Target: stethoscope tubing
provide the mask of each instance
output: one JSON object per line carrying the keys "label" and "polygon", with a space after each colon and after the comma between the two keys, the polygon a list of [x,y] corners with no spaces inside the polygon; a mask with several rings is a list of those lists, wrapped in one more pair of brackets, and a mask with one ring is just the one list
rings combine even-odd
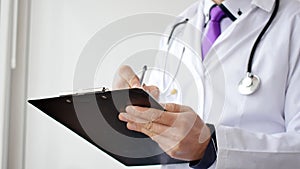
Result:
{"label": "stethoscope tubing", "polygon": [[[262,40],[263,37],[267,32],[277,15],[280,4],[280,0],[275,0],[275,6],[273,11],[268,21],[256,39],[252,48],[251,51],[248,62],[247,67],[246,77],[244,79],[251,78],[249,79],[253,81],[245,86],[243,86],[243,79],[242,80],[239,85],[239,89],[241,94],[248,95],[252,94],[259,88],[260,82],[260,77],[254,74],[253,75],[252,68],[255,54],[258,48],[258,46]],[[178,26],[187,24],[189,20],[187,17],[185,20],[178,23],[173,26],[167,42],[167,50],[166,59],[164,67],[164,71],[165,71],[167,64],[168,59],[170,50],[172,44],[172,40],[174,33]],[[177,70],[173,78],[172,82],[168,85],[167,90],[170,87],[176,78],[177,75],[180,68],[181,63],[177,64]],[[184,49],[179,62],[180,62],[182,61],[184,53]],[[163,83],[165,80],[165,75],[163,75]],[[245,92],[241,92],[240,88],[241,89],[247,91]],[[248,91],[248,90],[252,90],[253,91]],[[257,81],[256,82],[256,83],[253,82]]]}
{"label": "stethoscope tubing", "polygon": [[279,7],[280,3],[280,0],[276,0],[276,2],[274,10],[269,20],[263,29],[260,33],[253,46],[251,51],[250,56],[248,61],[247,72],[248,73],[252,74],[252,67],[255,54],[257,50],[258,46],[261,41],[263,37],[266,33],[269,28],[274,20],[278,12]]}

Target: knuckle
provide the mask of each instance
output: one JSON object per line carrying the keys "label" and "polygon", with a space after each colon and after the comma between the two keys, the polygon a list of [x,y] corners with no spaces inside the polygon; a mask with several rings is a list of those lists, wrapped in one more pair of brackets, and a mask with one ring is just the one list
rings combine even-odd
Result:
{"label": "knuckle", "polygon": [[171,111],[172,111],[173,107],[173,103],[169,103],[165,105],[166,110]]}
{"label": "knuckle", "polygon": [[176,106],[175,102],[174,104],[173,102],[170,106],[171,110],[175,110]]}
{"label": "knuckle", "polygon": [[143,127],[141,128],[141,132],[147,135],[153,140],[153,134],[149,131]]}
{"label": "knuckle", "polygon": [[172,111],[179,111],[181,107],[180,105],[173,103],[169,103],[171,104],[167,104],[167,110]]}
{"label": "knuckle", "polygon": [[174,104],[174,110],[176,111],[180,111],[181,107],[180,105],[176,104]]}
{"label": "knuckle", "polygon": [[156,114],[153,114],[151,118],[152,121],[161,122],[164,120],[163,115],[164,112],[160,112]]}
{"label": "knuckle", "polygon": [[148,127],[151,132],[153,129],[153,123],[151,121],[151,124],[150,122]]}
{"label": "knuckle", "polygon": [[147,122],[145,125],[145,127],[146,129],[151,131],[153,128],[153,123],[151,122]]}

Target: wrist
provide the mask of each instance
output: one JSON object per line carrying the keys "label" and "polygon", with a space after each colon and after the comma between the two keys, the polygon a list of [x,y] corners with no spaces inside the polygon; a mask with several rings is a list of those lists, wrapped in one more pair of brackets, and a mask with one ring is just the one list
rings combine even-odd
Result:
{"label": "wrist", "polygon": [[209,128],[211,135],[209,142],[203,154],[202,158],[197,160],[193,161],[190,162],[190,167],[193,168],[201,169],[208,168],[216,161],[217,157],[217,142],[215,133],[215,129],[213,125],[209,124],[207,124],[208,129]]}
{"label": "wrist", "polygon": [[199,157],[198,160],[202,159],[205,154],[207,148],[211,140],[211,134],[212,134],[208,126],[206,125],[204,125],[203,129],[201,133],[202,133],[199,138],[199,142],[201,146],[201,151],[199,152],[201,152]]}
{"label": "wrist", "polygon": [[195,153],[194,157],[192,161],[194,161],[201,160],[205,154],[207,148],[211,140],[211,132],[208,126],[206,125],[204,125],[201,131],[198,142],[197,145],[198,143],[198,149],[195,149],[198,151],[194,151]]}

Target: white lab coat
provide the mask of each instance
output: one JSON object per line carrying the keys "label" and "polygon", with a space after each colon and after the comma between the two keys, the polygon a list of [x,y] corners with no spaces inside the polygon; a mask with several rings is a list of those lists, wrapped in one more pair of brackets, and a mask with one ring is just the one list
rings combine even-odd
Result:
{"label": "white lab coat", "polygon": [[[201,31],[204,23],[203,6],[203,0],[201,0],[185,11],[178,19],[179,22],[185,18],[190,18],[189,24],[178,28],[175,34],[176,38],[181,39],[186,45],[175,39],[169,52],[179,58],[183,47],[187,48],[183,58],[183,66],[189,69],[188,80],[169,89],[180,88],[176,96],[169,94],[161,100],[168,102],[177,102],[189,105],[189,102],[197,101],[197,106],[192,106],[197,113],[207,122],[214,123],[216,127],[216,133],[218,144],[217,161],[211,168],[231,169],[252,168],[289,168],[293,169],[300,168],[300,39],[300,3],[295,0],[281,0],[279,11],[277,16],[258,47],[253,64],[253,72],[261,78],[261,87],[254,95],[246,96],[239,94],[237,86],[240,80],[245,77],[249,55],[255,40],[270,17],[275,4],[273,0],[252,0],[252,8],[240,17],[222,33],[215,43],[203,62],[201,61],[200,48]],[[189,86],[196,83],[197,89],[189,93],[196,93],[197,98],[186,100],[183,95],[187,91],[191,91]],[[149,79],[161,88],[165,82],[154,72]],[[164,58],[157,61],[157,67],[164,68]],[[165,168],[187,168],[187,165],[172,165]],[[166,50],[166,39],[162,39],[161,50]],[[199,30],[192,29],[193,25]]]}

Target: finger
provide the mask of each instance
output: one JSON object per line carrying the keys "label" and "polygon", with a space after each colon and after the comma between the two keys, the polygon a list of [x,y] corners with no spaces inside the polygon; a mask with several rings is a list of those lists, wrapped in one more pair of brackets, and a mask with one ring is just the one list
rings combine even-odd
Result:
{"label": "finger", "polygon": [[167,136],[174,131],[174,128],[170,126],[166,126],[166,125],[154,122],[148,121],[144,119],[138,118],[128,114],[129,113],[120,113],[118,117],[119,119],[120,120],[124,122],[132,123],[132,125],[134,125],[132,129],[138,130],[140,133],[142,129],[143,128],[152,132],[156,134],[161,135]]}
{"label": "finger", "polygon": [[[167,133],[164,131],[171,130],[170,127],[164,126],[156,123],[152,123],[151,128],[149,129],[144,126],[144,124],[128,123],[127,124],[127,129],[135,131],[140,132],[148,136],[153,140],[158,143],[158,144],[162,149],[164,151],[171,155],[175,156],[174,151],[175,153],[177,149],[178,151],[178,145],[180,141],[172,139],[165,134],[158,134],[161,133]],[[159,131],[159,132],[156,131],[160,130]]]}
{"label": "finger", "polygon": [[136,117],[137,118],[143,119],[157,123],[164,124],[162,125],[172,126],[176,120],[178,116],[174,113],[163,111],[157,109],[140,107],[134,106],[130,106],[126,107],[126,112],[131,115]]}
{"label": "finger", "polygon": [[113,90],[120,89],[125,89],[130,88],[130,87],[126,80],[125,80],[121,77],[118,75],[116,75],[113,81],[112,88]]}
{"label": "finger", "polygon": [[[146,129],[145,127],[141,126],[138,124],[129,122],[128,124],[127,122],[127,127],[130,131],[131,130],[143,133],[148,136],[159,144],[164,145],[165,145],[166,148],[166,145],[171,145],[170,144],[174,145],[173,143],[175,143],[175,142],[167,137],[164,136],[156,133],[154,131]],[[154,130],[155,126],[160,124],[155,124],[152,127]],[[167,128],[164,129],[167,130]],[[159,128],[162,126],[158,127]],[[166,127],[165,125],[164,127]],[[169,147],[171,146],[167,146]]]}
{"label": "finger", "polygon": [[131,130],[143,133],[151,138],[152,138],[156,135],[158,135],[154,133],[149,130],[145,130],[147,129],[137,127],[137,124],[133,122],[129,122],[127,123],[127,127],[130,131]]}
{"label": "finger", "polygon": [[174,127],[172,127],[168,126],[153,122],[150,122],[146,123],[133,123],[134,127],[137,131],[142,132],[146,131],[146,130],[152,133],[154,137],[155,136],[159,136],[158,135],[162,137],[170,139],[169,140],[169,142],[172,141],[172,143],[176,143],[177,144],[182,140],[183,140],[186,135],[178,135],[177,133],[177,129]]}
{"label": "finger", "polygon": [[156,135],[160,135],[168,138],[171,140],[178,141],[182,140],[187,134],[183,136],[178,134],[180,133],[176,127],[171,126],[167,126],[159,123],[146,121],[147,120],[139,119],[135,118],[125,113],[121,113],[119,117],[120,120],[126,122],[131,123],[130,129],[133,130],[140,132],[144,131],[142,130],[147,130]]}
{"label": "finger", "polygon": [[160,92],[158,87],[154,86],[149,86],[143,85],[144,90],[145,90],[149,93],[156,99],[160,98],[159,97]]}
{"label": "finger", "polygon": [[142,130],[147,130],[156,135],[159,135],[167,137],[174,140],[177,140],[176,132],[176,128],[174,127],[164,125],[159,123],[151,122],[144,120],[145,119],[136,118],[126,113],[122,113],[119,115],[119,119],[122,121],[126,122],[131,123],[130,127],[132,127],[129,129],[134,130],[140,132],[144,131]]}
{"label": "finger", "polygon": [[172,127],[160,124],[161,123],[150,122],[146,122],[148,123],[131,123],[134,130],[141,132],[144,132],[142,131],[147,130],[156,135],[167,136],[166,132],[167,133],[171,133],[173,129]]}
{"label": "finger", "polygon": [[120,67],[118,71],[120,77],[125,80],[130,87],[140,87],[140,84],[139,79],[130,66],[126,65],[124,65]]}
{"label": "finger", "polygon": [[163,106],[166,111],[171,112],[178,112],[176,113],[180,112],[184,112],[192,110],[191,109],[190,107],[186,106],[173,103],[165,103],[167,104],[162,103],[161,105]]}
{"label": "finger", "polygon": [[119,119],[120,120],[124,122],[139,123],[143,123],[145,124],[149,122],[150,121],[148,121],[144,119],[133,116],[127,113],[120,113],[118,117]]}

